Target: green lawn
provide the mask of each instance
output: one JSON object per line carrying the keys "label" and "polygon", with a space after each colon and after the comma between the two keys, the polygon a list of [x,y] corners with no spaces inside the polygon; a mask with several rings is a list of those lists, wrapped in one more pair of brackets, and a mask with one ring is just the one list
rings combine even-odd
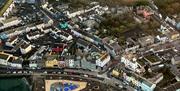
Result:
{"label": "green lawn", "polygon": [[0,11],[0,16],[2,16],[7,9],[11,4],[13,1],[14,0],[8,0]]}

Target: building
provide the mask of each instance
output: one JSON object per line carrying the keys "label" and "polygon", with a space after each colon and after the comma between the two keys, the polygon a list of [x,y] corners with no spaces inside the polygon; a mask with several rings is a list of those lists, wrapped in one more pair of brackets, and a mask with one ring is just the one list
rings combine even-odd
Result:
{"label": "building", "polygon": [[156,84],[152,82],[151,82],[148,80],[134,73],[129,72],[125,72],[124,70],[123,77],[129,84],[129,85],[133,85],[134,86],[141,91],[154,91],[154,90],[156,86]]}
{"label": "building", "polygon": [[176,56],[171,59],[171,63],[174,65],[176,65],[180,64],[180,56]]}
{"label": "building", "polygon": [[173,31],[172,29],[172,31],[166,34],[170,40],[175,40],[179,38],[180,36],[179,32],[177,31]]}
{"label": "building", "polygon": [[64,40],[69,41],[73,39],[72,35],[70,35],[65,32],[57,32],[57,33],[60,37],[61,38]]}
{"label": "building", "polygon": [[13,43],[14,45],[17,40],[18,42],[18,37],[14,37],[9,39],[8,40],[5,44],[6,46],[10,47],[14,47]]}
{"label": "building", "polygon": [[110,62],[111,59],[109,54],[105,53],[102,53],[98,59],[96,60],[96,64],[97,68],[101,70],[105,70]]}
{"label": "building", "polygon": [[163,34],[167,34],[165,33],[169,32],[169,29],[163,25],[162,26],[161,24],[160,29],[157,30]]}
{"label": "building", "polygon": [[158,56],[153,53],[151,53],[143,58],[151,65],[156,65],[161,63],[162,61]]}
{"label": "building", "polygon": [[156,39],[159,41],[157,42],[165,43],[168,39],[166,35],[160,35],[156,36]]}
{"label": "building", "polygon": [[22,3],[35,4],[36,2],[36,0],[14,0],[14,3],[18,3],[18,4]]}
{"label": "building", "polygon": [[142,47],[143,45],[143,47],[154,43],[154,37],[150,35],[148,36],[146,36],[138,39],[138,43],[139,42]]}
{"label": "building", "polygon": [[42,31],[36,30],[34,31],[30,31],[26,36],[28,40],[35,40],[45,35],[41,32]]}
{"label": "building", "polygon": [[125,52],[131,52],[136,53],[136,50],[139,49],[140,45],[136,42],[137,41],[132,38],[127,38],[126,45],[127,43],[127,48],[126,46]]}
{"label": "building", "polygon": [[177,31],[178,30],[180,30],[180,22],[176,24]]}
{"label": "building", "polygon": [[65,61],[66,67],[73,68],[75,67],[75,59],[74,61],[75,57],[72,55],[66,55],[65,57]]}
{"label": "building", "polygon": [[154,76],[150,78],[147,78],[147,80],[154,83],[154,84],[158,84],[159,82],[163,80],[163,74],[161,73],[156,73],[158,74],[154,74]]}
{"label": "building", "polygon": [[125,67],[135,72],[140,73],[144,72],[145,70],[144,69],[144,65],[140,64],[143,63],[138,60],[137,59],[137,55],[136,55],[132,53],[126,53],[124,54],[123,54],[121,58],[121,62],[125,64]]}
{"label": "building", "polygon": [[0,38],[3,42],[4,41],[8,39],[8,35],[6,33],[2,33],[0,34]]}
{"label": "building", "polygon": [[50,68],[58,67],[59,66],[59,62],[55,59],[51,60],[47,60],[45,63],[45,67]]}
{"label": "building", "polygon": [[33,69],[38,67],[38,65],[36,61],[32,61],[32,59],[29,64],[29,67]]}
{"label": "building", "polygon": [[2,52],[0,52],[0,65],[9,66],[21,68],[22,67],[22,63],[16,62],[12,62],[18,59],[18,57],[16,57],[10,54]]}
{"label": "building", "polygon": [[112,71],[111,74],[112,76],[117,77],[122,77],[123,75],[123,69],[125,65],[122,63],[121,63],[116,66],[115,67]]}
{"label": "building", "polygon": [[120,59],[120,55],[122,51],[122,50],[119,44],[116,42],[107,37],[102,40],[104,44],[104,48],[106,49],[108,53],[110,53],[112,57],[116,59]]}
{"label": "building", "polygon": [[92,20],[87,20],[82,23],[85,25],[89,28],[92,28],[100,26],[99,25],[96,21],[91,19]]}
{"label": "building", "polygon": [[6,3],[3,3],[4,0],[2,0],[0,3],[4,4],[1,8],[0,10],[1,10],[0,16],[4,18],[8,17],[9,15],[9,14],[15,6],[13,0],[5,0],[5,2]]}
{"label": "building", "polygon": [[22,66],[23,60],[19,59],[15,60],[12,58],[8,61],[9,65],[10,66],[16,68],[20,68],[18,69],[22,68]]}
{"label": "building", "polygon": [[32,49],[32,45],[26,42],[25,41],[22,45],[21,43],[20,50],[22,54],[25,54],[31,51]]}
{"label": "building", "polygon": [[5,29],[10,27],[15,26],[21,23],[22,20],[21,19],[16,17],[12,17],[12,18],[7,19],[3,21],[2,22],[3,26],[0,26],[0,30]]}

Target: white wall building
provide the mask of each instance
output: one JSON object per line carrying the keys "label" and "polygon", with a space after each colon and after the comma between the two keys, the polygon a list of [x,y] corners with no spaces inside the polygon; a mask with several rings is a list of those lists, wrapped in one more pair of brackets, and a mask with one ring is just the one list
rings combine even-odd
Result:
{"label": "white wall building", "polygon": [[128,54],[124,54],[121,58],[121,62],[125,64],[125,67],[135,72],[140,73],[144,70],[143,69],[137,61],[137,59],[136,55],[131,53],[126,53]]}
{"label": "white wall building", "polygon": [[96,60],[96,65],[99,67],[103,68],[107,66],[107,65],[110,61],[110,55],[106,53],[102,54],[100,58]]}

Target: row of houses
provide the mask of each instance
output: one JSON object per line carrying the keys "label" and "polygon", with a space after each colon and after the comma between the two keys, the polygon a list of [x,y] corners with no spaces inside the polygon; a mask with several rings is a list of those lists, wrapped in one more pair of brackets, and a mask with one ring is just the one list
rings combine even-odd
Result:
{"label": "row of houses", "polygon": [[133,72],[127,70],[123,68],[125,65],[120,64],[118,65],[113,69],[111,73],[112,75],[113,76],[117,78],[123,78],[123,82],[127,83],[126,84],[131,86],[135,88],[136,90],[141,91],[154,91],[154,88],[155,90],[157,84],[163,79],[163,74],[161,73],[157,73],[152,76],[154,77],[146,78],[140,75]]}

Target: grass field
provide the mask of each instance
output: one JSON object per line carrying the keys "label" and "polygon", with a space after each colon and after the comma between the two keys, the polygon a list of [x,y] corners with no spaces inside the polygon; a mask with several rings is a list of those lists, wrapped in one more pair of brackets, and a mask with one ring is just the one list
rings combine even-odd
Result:
{"label": "grass field", "polygon": [[0,15],[1,17],[4,13],[6,11],[13,1],[14,0],[8,0],[5,4],[0,11]]}

